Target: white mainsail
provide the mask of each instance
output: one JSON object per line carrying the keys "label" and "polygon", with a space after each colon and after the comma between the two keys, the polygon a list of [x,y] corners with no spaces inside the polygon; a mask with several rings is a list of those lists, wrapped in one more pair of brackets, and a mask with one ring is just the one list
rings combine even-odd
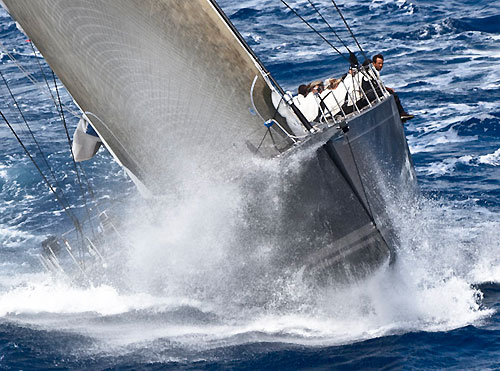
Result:
{"label": "white mainsail", "polygon": [[272,134],[265,137],[267,129],[261,119],[277,119],[285,130],[292,134],[284,119],[276,111],[271,99],[271,91],[262,68],[221,14],[217,5],[208,0],[116,0],[3,0],[14,20],[19,22],[96,129],[103,141],[122,164],[150,189],[161,193],[167,182],[176,181],[165,174],[174,174],[188,162],[201,171],[211,172],[226,168],[235,160],[250,155],[258,146],[260,155],[271,157],[291,146],[294,142],[274,124]]}

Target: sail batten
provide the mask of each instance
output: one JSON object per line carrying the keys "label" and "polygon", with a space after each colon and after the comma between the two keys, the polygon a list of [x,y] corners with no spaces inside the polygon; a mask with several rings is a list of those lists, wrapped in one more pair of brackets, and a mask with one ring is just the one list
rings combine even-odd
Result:
{"label": "sail batten", "polygon": [[194,0],[187,2],[168,0],[131,0],[118,2],[102,0],[40,0],[35,2],[28,0],[4,0],[9,12],[22,26],[83,111],[90,112],[100,120],[91,120],[104,141],[112,150],[121,163],[150,188],[160,193],[165,186],[162,176],[169,173],[168,182],[175,181],[174,174],[188,162],[207,172],[227,168],[226,163],[254,155],[249,147],[256,147],[265,138],[259,150],[261,156],[272,157],[291,146],[294,142],[278,128],[272,128],[273,136],[264,137],[268,129],[255,113],[250,100],[250,91],[254,77],[258,76],[254,91],[256,109],[267,120],[277,115],[285,130],[289,130],[285,120],[277,114],[271,98],[272,91],[264,76],[267,72],[222,16],[219,7],[210,0]]}

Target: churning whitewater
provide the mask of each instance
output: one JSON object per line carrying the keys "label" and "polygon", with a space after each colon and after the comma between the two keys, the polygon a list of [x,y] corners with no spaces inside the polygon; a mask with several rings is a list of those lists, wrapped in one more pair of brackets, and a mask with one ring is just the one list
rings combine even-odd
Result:
{"label": "churning whitewater", "polygon": [[[404,126],[423,195],[413,200],[406,189],[386,189],[387,210],[400,241],[394,266],[385,266],[366,280],[329,287],[310,287],[300,268],[274,269],[282,251],[280,237],[272,232],[283,201],[278,193],[281,171],[292,175],[315,149],[295,157],[286,169],[281,169],[279,159],[244,162],[246,177],[201,184],[192,167],[177,169],[185,184],[155,204],[141,199],[125,173],[104,149],[84,166],[99,201],[128,222],[119,251],[104,277],[93,279],[91,285],[46,273],[36,257],[46,236],[71,230],[72,224],[61,211],[8,129],[1,125],[0,184],[0,368],[64,368],[147,367],[152,364],[186,368],[221,367],[264,368],[273,362],[278,368],[331,367],[488,368],[498,366],[500,331],[500,256],[499,127],[500,71],[495,66],[500,62],[498,5],[483,1],[441,2],[430,0],[366,0],[337,2],[369,55],[382,52],[386,58],[382,77],[387,85],[396,89],[408,110],[417,117]],[[238,2],[221,1],[221,6],[281,85],[294,92],[299,84],[346,71],[343,62],[334,58],[334,52],[277,1],[265,0]],[[76,186],[66,137],[50,95],[41,92],[44,88],[38,62],[49,76],[50,70],[39,54],[34,55],[30,45],[3,8],[0,12],[1,71],[8,81],[73,206],[83,213],[82,198]],[[7,90],[1,88],[2,110],[14,122],[20,122]],[[11,60],[8,51],[39,84],[33,85]],[[323,13],[334,19],[331,2],[316,2]],[[304,1],[292,3],[308,17],[315,15]],[[63,104],[71,106],[71,97],[63,90]],[[252,178],[257,189],[248,188],[245,178]],[[74,129],[78,120],[71,116],[68,120]],[[247,205],[254,207],[250,218]]]}

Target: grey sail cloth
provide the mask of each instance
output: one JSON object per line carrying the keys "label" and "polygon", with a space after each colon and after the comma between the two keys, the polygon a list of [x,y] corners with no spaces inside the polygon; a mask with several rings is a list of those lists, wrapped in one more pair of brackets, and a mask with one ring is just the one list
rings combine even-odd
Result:
{"label": "grey sail cloth", "polygon": [[[263,139],[258,155],[272,157],[291,146],[294,142],[274,125],[270,136],[262,121],[275,117],[288,132],[292,133],[283,118],[276,114],[271,99],[271,92],[255,60],[236,37],[210,1],[206,0],[179,1],[175,0],[3,0],[10,14],[18,21],[81,108],[85,112],[102,139],[118,160],[151,190],[161,193],[183,168],[208,174],[226,169],[243,158],[252,156]],[[255,106],[262,119],[255,111],[250,98],[252,84],[258,75],[253,94]]]}

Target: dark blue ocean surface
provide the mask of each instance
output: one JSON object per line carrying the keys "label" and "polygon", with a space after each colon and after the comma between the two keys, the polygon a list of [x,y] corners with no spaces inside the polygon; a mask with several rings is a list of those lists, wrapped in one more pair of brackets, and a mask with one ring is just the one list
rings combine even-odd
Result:
{"label": "dark blue ocean surface", "polygon": [[[417,117],[404,125],[423,196],[417,205],[402,204],[390,211],[401,241],[396,264],[357,284],[309,291],[298,279],[268,280],[263,276],[252,282],[236,278],[228,282],[219,268],[225,245],[214,248],[214,241],[232,240],[227,214],[236,199],[231,188],[217,190],[191,202],[173,202],[164,217],[169,223],[149,226],[133,242],[141,247],[127,250],[119,282],[111,280],[85,286],[45,273],[37,258],[42,240],[49,234],[63,233],[73,227],[4,123],[0,127],[0,369],[301,369],[500,369],[500,3],[482,0],[362,0],[337,2],[368,56],[381,52],[386,57],[382,76],[386,84],[398,92],[406,109]],[[234,2],[223,0],[221,6],[269,70],[285,89],[294,92],[299,84],[321,78],[341,76],[348,68],[344,60],[278,1],[254,0]],[[0,10],[0,67],[52,167],[63,191],[78,215],[85,215],[84,201],[77,186],[65,132],[49,93],[43,93],[44,81],[38,62],[50,80],[52,73],[39,54],[34,55],[29,43],[5,11]],[[95,158],[83,164],[98,201],[115,209],[128,202],[141,202],[130,179],[103,149]],[[353,50],[355,46],[328,0],[315,0],[315,4]],[[304,0],[289,2],[336,45],[342,47]],[[22,134],[18,112],[5,86],[0,80],[1,110]],[[75,111],[70,95],[60,85],[63,103]],[[39,84],[35,86],[9,57],[9,53]],[[79,120],[67,112],[71,133]],[[261,264],[271,246],[264,246],[257,261]],[[198,237],[200,226],[207,237]]]}

